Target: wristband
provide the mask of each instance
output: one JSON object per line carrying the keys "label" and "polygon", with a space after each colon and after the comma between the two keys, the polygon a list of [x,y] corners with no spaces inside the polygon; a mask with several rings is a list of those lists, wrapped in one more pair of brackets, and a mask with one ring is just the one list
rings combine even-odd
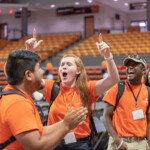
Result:
{"label": "wristband", "polygon": [[115,149],[120,149],[120,148],[122,145],[123,144],[123,140],[121,140],[120,145]]}
{"label": "wristband", "polygon": [[108,58],[104,57],[105,60],[108,61],[113,59],[113,56],[111,52],[110,55]]}

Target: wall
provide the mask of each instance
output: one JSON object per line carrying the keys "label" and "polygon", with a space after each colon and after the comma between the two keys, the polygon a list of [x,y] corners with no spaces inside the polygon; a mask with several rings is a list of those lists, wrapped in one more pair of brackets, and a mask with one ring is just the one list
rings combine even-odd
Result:
{"label": "wall", "polygon": [[[91,14],[74,15],[57,17],[56,15],[56,11],[55,9],[47,10],[43,10],[35,11],[31,12],[31,17],[28,18],[28,34],[32,34],[32,31],[34,27],[37,29],[38,34],[56,33],[63,32],[79,32],[79,31],[83,33],[84,31],[84,17],[87,16],[94,16],[95,20],[95,29],[99,29],[103,27],[110,28],[121,28],[122,26],[122,20],[127,21],[126,13],[120,11],[113,8],[110,9],[110,7],[104,5],[99,7],[99,13]],[[7,14],[9,15],[1,15],[0,18],[0,23],[8,23],[10,29],[14,28],[17,29],[21,30],[21,18],[15,18],[14,15],[15,14],[11,15]],[[115,13],[119,13],[120,15],[121,20],[119,21],[117,21],[113,18],[115,17]],[[9,34],[9,39],[11,39],[13,38],[13,34],[12,30]],[[20,33],[16,33],[16,38],[20,38]]]}
{"label": "wall", "polygon": [[[146,13],[135,13],[129,14],[105,5],[101,5],[99,8],[99,13],[91,14],[62,16],[58,17],[56,15],[56,9],[46,10],[32,11],[31,13],[31,17],[28,18],[28,34],[32,34],[33,27],[34,28],[36,28],[38,34],[56,33],[63,32],[80,32],[84,33],[84,17],[87,16],[94,16],[95,20],[95,29],[99,29],[104,27],[110,29],[121,29],[125,28],[129,25],[131,20],[136,20],[142,19],[140,20],[146,19]],[[9,30],[10,29],[17,29],[21,30],[21,18],[15,18],[13,13],[13,15],[0,15],[0,23],[8,23]],[[14,38],[14,32],[10,30],[8,38],[10,39]],[[21,33],[16,31],[15,38],[19,38],[21,37]],[[120,20],[116,20],[115,18],[115,14],[119,14],[120,16]]]}

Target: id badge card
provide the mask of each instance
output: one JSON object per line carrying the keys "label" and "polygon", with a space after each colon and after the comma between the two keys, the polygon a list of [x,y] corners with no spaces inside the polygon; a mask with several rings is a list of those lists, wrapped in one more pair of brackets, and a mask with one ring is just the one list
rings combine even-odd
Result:
{"label": "id badge card", "polygon": [[67,134],[66,135],[64,138],[65,144],[68,144],[77,142],[77,140],[76,140],[74,132],[71,132]]}
{"label": "id badge card", "polygon": [[132,111],[133,119],[134,120],[136,120],[144,118],[144,116],[143,109],[139,109],[139,110]]}

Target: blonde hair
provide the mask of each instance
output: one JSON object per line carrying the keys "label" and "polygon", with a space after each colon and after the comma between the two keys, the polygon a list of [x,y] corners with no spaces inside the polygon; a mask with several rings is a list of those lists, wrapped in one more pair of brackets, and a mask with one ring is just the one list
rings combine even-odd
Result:
{"label": "blonde hair", "polygon": [[[88,111],[90,109],[89,106],[89,94],[88,83],[88,79],[86,71],[82,61],[79,57],[73,54],[66,54],[61,58],[60,62],[61,64],[62,59],[68,57],[73,57],[78,70],[79,70],[82,72],[77,76],[76,81],[76,85],[75,83],[78,93],[80,94],[81,100],[83,104],[84,107],[87,107]],[[58,75],[58,81],[61,82],[60,75]]]}

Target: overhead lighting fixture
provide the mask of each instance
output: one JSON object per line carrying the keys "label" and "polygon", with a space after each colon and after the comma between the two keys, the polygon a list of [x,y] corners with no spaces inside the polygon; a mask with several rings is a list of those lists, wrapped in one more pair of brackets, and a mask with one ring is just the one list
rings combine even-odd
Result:
{"label": "overhead lighting fixture", "polygon": [[49,6],[52,8],[54,8],[56,6],[53,4]]}
{"label": "overhead lighting fixture", "polygon": [[19,9],[21,12],[23,8],[19,8]]}
{"label": "overhead lighting fixture", "polygon": [[79,2],[75,2],[75,5],[79,5]]}
{"label": "overhead lighting fixture", "polygon": [[116,2],[119,0],[114,0]]}
{"label": "overhead lighting fixture", "polygon": [[140,22],[139,25],[141,27],[145,27],[147,25],[143,22]]}
{"label": "overhead lighting fixture", "polygon": [[126,2],[123,4],[126,6],[130,5]]}
{"label": "overhead lighting fixture", "polygon": [[88,3],[92,3],[94,1],[92,0],[87,0]]}

